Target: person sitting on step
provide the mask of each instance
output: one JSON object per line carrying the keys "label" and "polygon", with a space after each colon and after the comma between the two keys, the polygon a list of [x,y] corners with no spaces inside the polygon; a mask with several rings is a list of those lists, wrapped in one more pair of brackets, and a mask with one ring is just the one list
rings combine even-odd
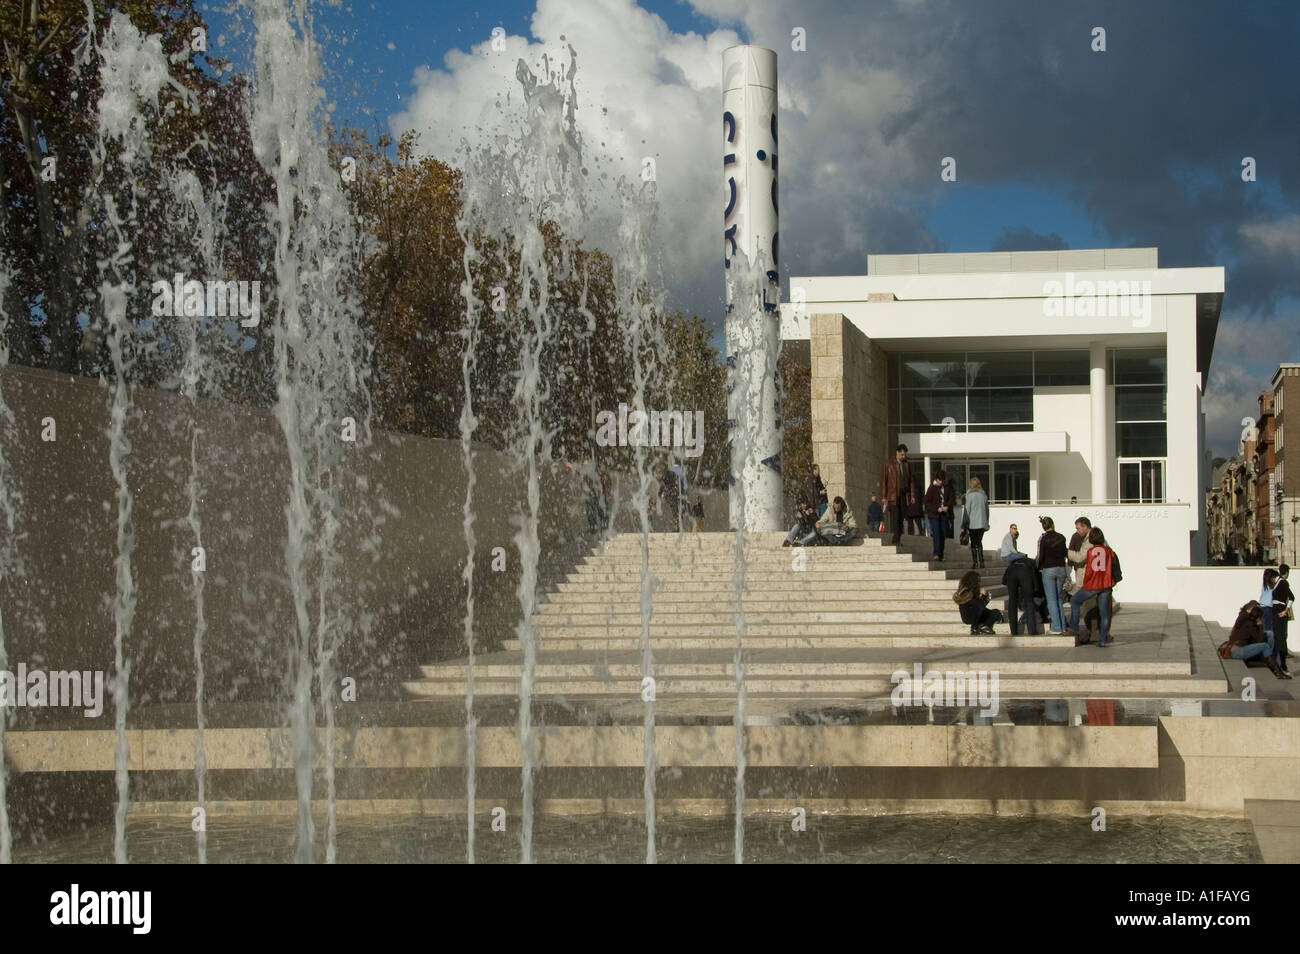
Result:
{"label": "person sitting on step", "polygon": [[835,496],[832,505],[816,524],[814,531],[820,537],[822,542],[828,545],[840,545],[847,544],[855,538],[857,531],[856,520],[843,497]]}
{"label": "person sitting on step", "polygon": [[981,587],[981,575],[975,570],[970,570],[961,577],[958,587],[952,598],[958,607],[962,621],[969,625],[971,635],[994,633],[993,625],[1005,621],[1001,611],[987,608],[990,598],[989,592]]}
{"label": "person sitting on step", "polygon": [[1288,678],[1274,660],[1275,647],[1273,639],[1263,628],[1261,608],[1257,600],[1252,600],[1242,606],[1225,645],[1228,651],[1229,658],[1245,661],[1257,658],[1263,659],[1272,673],[1280,678]]}
{"label": "person sitting on step", "polygon": [[1004,537],[999,550],[999,556],[1005,563],[1010,563],[1027,558],[1026,554],[1018,550],[1018,540],[1019,532],[1016,524],[1011,524],[1008,532]]}
{"label": "person sitting on step", "polygon": [[816,540],[818,536],[816,525],[818,517],[815,507],[808,499],[800,499],[796,505],[796,522],[790,531],[782,545],[783,547],[808,545]]}

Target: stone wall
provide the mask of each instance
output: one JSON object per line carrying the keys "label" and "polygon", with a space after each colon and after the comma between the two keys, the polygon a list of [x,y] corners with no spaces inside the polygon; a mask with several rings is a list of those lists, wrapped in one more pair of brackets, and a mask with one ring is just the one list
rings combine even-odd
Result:
{"label": "stone wall", "polygon": [[[131,574],[137,592],[134,619],[125,641],[132,707],[194,702],[196,608],[190,566],[195,538],[189,526],[192,425],[198,425],[199,514],[207,567],[203,575],[205,696],[213,703],[281,701],[287,697],[285,682],[296,619],[285,567],[288,466],[283,435],[270,410],[212,401],[189,402],[170,391],[134,389],[127,427],[131,447],[125,462],[133,500]],[[110,389],[93,380],[22,367],[0,368],[0,387],[15,420],[2,445],[21,501],[13,542],[21,562],[0,584],[0,599],[9,667],[113,671],[118,546],[116,490],[109,464]],[[379,432],[348,446],[344,466],[332,475],[344,502],[336,593],[358,620],[342,638],[338,671],[357,680],[359,699],[401,698],[401,681],[416,676],[419,664],[463,654],[465,536],[462,529],[465,482],[459,442]],[[484,651],[513,636],[519,615],[515,514],[523,498],[525,477],[504,454],[476,444],[476,644]],[[581,484],[571,467],[557,463],[543,476],[540,584],[566,571],[595,540],[587,535]],[[19,724],[66,717],[66,710],[13,709]],[[495,547],[503,548],[504,569],[492,569]],[[55,440],[41,439],[52,420]]]}
{"label": "stone wall", "polygon": [[811,396],[813,460],[821,465],[822,476],[832,497],[841,493],[853,508],[864,515],[872,493],[878,492],[879,473],[887,454],[887,372],[885,352],[841,314],[811,314],[810,318]]}

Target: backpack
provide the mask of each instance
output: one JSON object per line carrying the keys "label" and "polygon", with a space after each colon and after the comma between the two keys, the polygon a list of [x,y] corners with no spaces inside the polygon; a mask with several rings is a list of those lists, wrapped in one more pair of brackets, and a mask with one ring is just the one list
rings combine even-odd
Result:
{"label": "backpack", "polygon": [[1112,549],[1111,553],[1112,563],[1112,585],[1121,582],[1123,578],[1120,563],[1117,555]]}

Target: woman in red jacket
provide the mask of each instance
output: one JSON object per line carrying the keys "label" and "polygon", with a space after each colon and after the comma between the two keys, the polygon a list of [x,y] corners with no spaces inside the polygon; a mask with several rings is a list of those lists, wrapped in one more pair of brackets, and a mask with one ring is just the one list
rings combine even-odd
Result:
{"label": "woman in red jacket", "polygon": [[1070,630],[1079,637],[1079,613],[1081,605],[1096,595],[1100,622],[1098,646],[1105,647],[1109,645],[1110,605],[1111,590],[1114,584],[1112,573],[1115,553],[1106,545],[1104,536],[1099,527],[1092,527],[1088,536],[1089,545],[1085,557],[1083,586],[1070,597]]}

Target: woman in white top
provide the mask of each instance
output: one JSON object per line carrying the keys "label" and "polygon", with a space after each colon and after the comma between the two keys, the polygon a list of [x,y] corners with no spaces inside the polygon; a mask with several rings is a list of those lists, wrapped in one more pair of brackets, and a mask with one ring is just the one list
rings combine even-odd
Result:
{"label": "woman in white top", "polygon": [[1266,568],[1263,574],[1263,583],[1259,601],[1262,613],[1263,630],[1268,638],[1272,640],[1274,635],[1273,616],[1273,590],[1277,582],[1279,574],[1274,568]]}

